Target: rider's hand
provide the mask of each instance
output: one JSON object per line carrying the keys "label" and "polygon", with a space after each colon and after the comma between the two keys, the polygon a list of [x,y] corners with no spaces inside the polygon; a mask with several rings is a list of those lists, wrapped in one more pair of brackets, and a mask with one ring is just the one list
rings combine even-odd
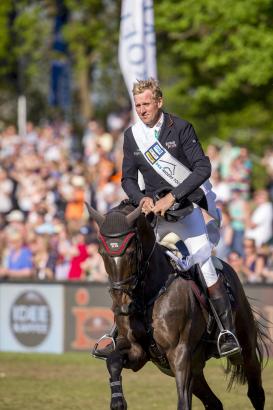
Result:
{"label": "rider's hand", "polygon": [[163,217],[165,213],[175,202],[175,198],[171,192],[170,192],[162,198],[158,200],[152,210],[155,214],[158,214],[162,216]]}
{"label": "rider's hand", "polygon": [[142,202],[142,212],[146,215],[147,215],[151,212],[153,211],[154,203],[152,198],[148,197],[144,197],[142,200],[143,204]]}

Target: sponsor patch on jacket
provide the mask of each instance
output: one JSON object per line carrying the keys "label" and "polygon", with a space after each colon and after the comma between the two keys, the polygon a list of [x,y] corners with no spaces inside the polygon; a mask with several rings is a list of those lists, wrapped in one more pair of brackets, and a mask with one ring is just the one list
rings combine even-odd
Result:
{"label": "sponsor patch on jacket", "polygon": [[158,144],[159,143],[155,143],[145,152],[145,156],[151,164],[154,164],[157,160],[161,158],[165,152]]}
{"label": "sponsor patch on jacket", "polygon": [[166,144],[165,144],[168,149],[174,148],[178,147],[177,146],[175,141],[167,141]]}

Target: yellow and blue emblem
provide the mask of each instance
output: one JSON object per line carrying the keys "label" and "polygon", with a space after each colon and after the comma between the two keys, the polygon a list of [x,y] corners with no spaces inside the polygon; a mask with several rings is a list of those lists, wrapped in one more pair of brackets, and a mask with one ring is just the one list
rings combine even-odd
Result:
{"label": "yellow and blue emblem", "polygon": [[154,143],[145,153],[145,156],[150,163],[153,164],[158,160],[164,155],[165,151],[158,143]]}

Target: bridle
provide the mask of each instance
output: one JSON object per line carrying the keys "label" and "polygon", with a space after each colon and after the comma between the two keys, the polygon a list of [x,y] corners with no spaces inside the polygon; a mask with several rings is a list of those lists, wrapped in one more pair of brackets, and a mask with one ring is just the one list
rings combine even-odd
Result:
{"label": "bridle", "polygon": [[[109,273],[109,288],[112,298],[114,297],[113,293],[118,292],[128,295],[133,302],[119,306],[115,310],[115,315],[130,315],[137,305],[137,294],[144,293],[145,278],[148,267],[156,246],[156,236],[154,236],[154,241],[151,249],[146,259],[144,256],[145,254],[141,239],[139,235],[139,231],[135,226],[135,222],[141,213],[144,199],[142,199],[137,207],[129,213],[120,218],[120,210],[116,221],[112,211],[105,215],[103,215],[86,203],[89,214],[97,223],[99,227],[99,239],[106,253],[110,257],[122,257],[131,241],[135,240],[134,255],[135,258],[134,263],[135,268],[134,272],[124,279],[120,280],[113,280]],[[115,233],[116,222],[120,224],[121,228],[121,232]]]}
{"label": "bridle", "polygon": [[[99,239],[103,245],[106,252],[109,257],[121,257],[125,254],[126,250],[130,243],[134,240],[136,241],[136,262],[133,266],[137,266],[136,271],[131,275],[123,280],[114,281],[109,274],[109,289],[111,293],[114,289],[115,290],[121,291],[130,295],[129,291],[135,289],[136,285],[137,286],[139,274],[138,275],[140,262],[138,256],[141,256],[142,252],[142,248],[139,244],[139,241],[135,239],[137,234],[136,229],[133,229],[128,231],[115,234],[102,235],[100,232]],[[110,247],[114,245],[119,248],[114,250]],[[121,243],[118,247],[117,238]]]}
{"label": "bridle", "polygon": [[[156,243],[156,239],[155,239],[151,250],[146,260],[143,262],[143,247],[141,242],[139,236],[137,228],[131,228],[130,230],[123,232],[112,234],[105,235],[99,234],[99,239],[103,245],[105,250],[110,257],[115,257],[117,256],[122,257],[132,240],[135,240],[135,246],[136,250],[134,253],[136,259],[134,265],[136,268],[135,272],[128,277],[124,279],[119,281],[114,281],[109,275],[109,280],[110,286],[109,288],[110,292],[115,290],[123,292],[127,294],[131,297],[133,296],[133,292],[135,289],[144,278],[151,258],[155,248]],[[118,250],[111,249],[111,240],[121,239],[121,244]]]}

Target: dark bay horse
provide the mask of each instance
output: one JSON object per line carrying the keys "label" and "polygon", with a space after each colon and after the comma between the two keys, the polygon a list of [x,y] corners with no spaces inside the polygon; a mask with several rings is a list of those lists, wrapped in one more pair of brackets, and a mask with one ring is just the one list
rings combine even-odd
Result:
{"label": "dark bay horse", "polygon": [[[210,344],[203,340],[208,328],[208,313],[201,305],[192,289],[190,281],[174,273],[174,268],[167,257],[162,246],[157,243],[153,228],[141,211],[141,206],[135,209],[129,202],[125,201],[104,216],[88,206],[90,215],[99,225],[101,242],[100,252],[104,260],[106,270],[109,276],[110,290],[113,302],[112,307],[118,329],[118,335],[114,352],[110,354],[107,360],[107,366],[110,376],[111,398],[110,409],[127,410],[127,404],[123,394],[121,374],[123,367],[138,371],[151,359],[164,373],[175,377],[178,397],[178,409],[191,410],[192,394],[199,398],[206,409],[214,410],[223,409],[222,403],[215,395],[206,382],[203,371],[206,361],[213,356]],[[230,266],[223,262],[224,268],[224,276],[228,278],[228,282],[236,301],[236,308],[234,314],[236,333],[242,349],[240,360],[234,363],[228,358],[227,370],[231,376],[229,386],[234,382],[248,383],[248,396],[254,409],[260,410],[264,409],[265,398],[261,376],[266,334],[254,316],[237,275]]]}

